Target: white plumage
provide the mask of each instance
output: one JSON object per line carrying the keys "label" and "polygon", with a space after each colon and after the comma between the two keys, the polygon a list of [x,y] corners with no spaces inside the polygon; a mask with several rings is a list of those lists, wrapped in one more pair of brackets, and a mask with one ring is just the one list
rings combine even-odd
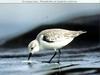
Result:
{"label": "white plumage", "polygon": [[[30,56],[35,53],[39,51],[40,50],[46,49],[44,50],[49,49],[54,49],[56,52],[57,48],[58,50],[63,47],[70,43],[73,39],[81,34],[85,33],[87,32],[81,31],[74,31],[62,29],[47,29],[42,31],[37,35],[37,36],[35,40],[31,41],[28,46],[29,52],[30,54],[28,59],[30,59]],[[52,58],[50,61],[51,63]],[[55,56],[54,54],[53,58]]]}

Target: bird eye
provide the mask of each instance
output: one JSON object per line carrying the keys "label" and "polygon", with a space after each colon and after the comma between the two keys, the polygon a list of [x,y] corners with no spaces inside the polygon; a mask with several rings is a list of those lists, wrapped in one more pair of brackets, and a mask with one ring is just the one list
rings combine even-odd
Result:
{"label": "bird eye", "polygon": [[32,46],[31,51],[33,48]]}

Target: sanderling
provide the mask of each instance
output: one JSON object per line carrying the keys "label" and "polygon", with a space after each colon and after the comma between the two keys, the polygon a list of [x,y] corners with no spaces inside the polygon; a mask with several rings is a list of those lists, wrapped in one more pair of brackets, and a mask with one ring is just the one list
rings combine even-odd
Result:
{"label": "sanderling", "polygon": [[46,49],[44,50],[49,49],[54,49],[55,51],[55,53],[54,54],[48,62],[50,63],[57,53],[58,52],[59,53],[58,62],[59,64],[60,60],[60,56],[61,52],[60,49],[69,44],[73,39],[81,34],[86,33],[86,31],[73,31],[64,29],[60,29],[56,28],[57,29],[47,29],[42,31],[37,35],[36,39],[30,42],[28,46],[29,53],[28,60],[29,60],[32,54],[36,53],[40,50]]}

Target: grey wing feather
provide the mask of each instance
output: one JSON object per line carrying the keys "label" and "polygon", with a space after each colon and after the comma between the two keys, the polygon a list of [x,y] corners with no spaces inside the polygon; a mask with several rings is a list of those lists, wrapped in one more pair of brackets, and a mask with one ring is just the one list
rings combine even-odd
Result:
{"label": "grey wing feather", "polygon": [[62,39],[66,39],[64,37],[59,34],[55,34],[55,35],[50,34],[48,35],[44,35],[43,38],[44,41],[49,42],[61,41]]}
{"label": "grey wing feather", "polygon": [[70,32],[66,30],[56,29],[51,29],[53,30],[49,29],[51,30],[45,30],[40,33],[39,33],[37,38],[39,39],[40,36],[41,38],[41,39],[47,42],[51,42],[60,41],[67,39],[68,35],[69,35],[71,34],[67,34]]}

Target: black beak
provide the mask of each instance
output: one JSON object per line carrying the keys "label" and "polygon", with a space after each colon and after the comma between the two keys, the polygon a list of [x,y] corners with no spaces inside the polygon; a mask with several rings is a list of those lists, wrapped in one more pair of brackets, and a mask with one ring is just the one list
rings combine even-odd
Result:
{"label": "black beak", "polygon": [[30,59],[30,58],[32,55],[32,53],[29,53],[28,58],[29,61]]}

